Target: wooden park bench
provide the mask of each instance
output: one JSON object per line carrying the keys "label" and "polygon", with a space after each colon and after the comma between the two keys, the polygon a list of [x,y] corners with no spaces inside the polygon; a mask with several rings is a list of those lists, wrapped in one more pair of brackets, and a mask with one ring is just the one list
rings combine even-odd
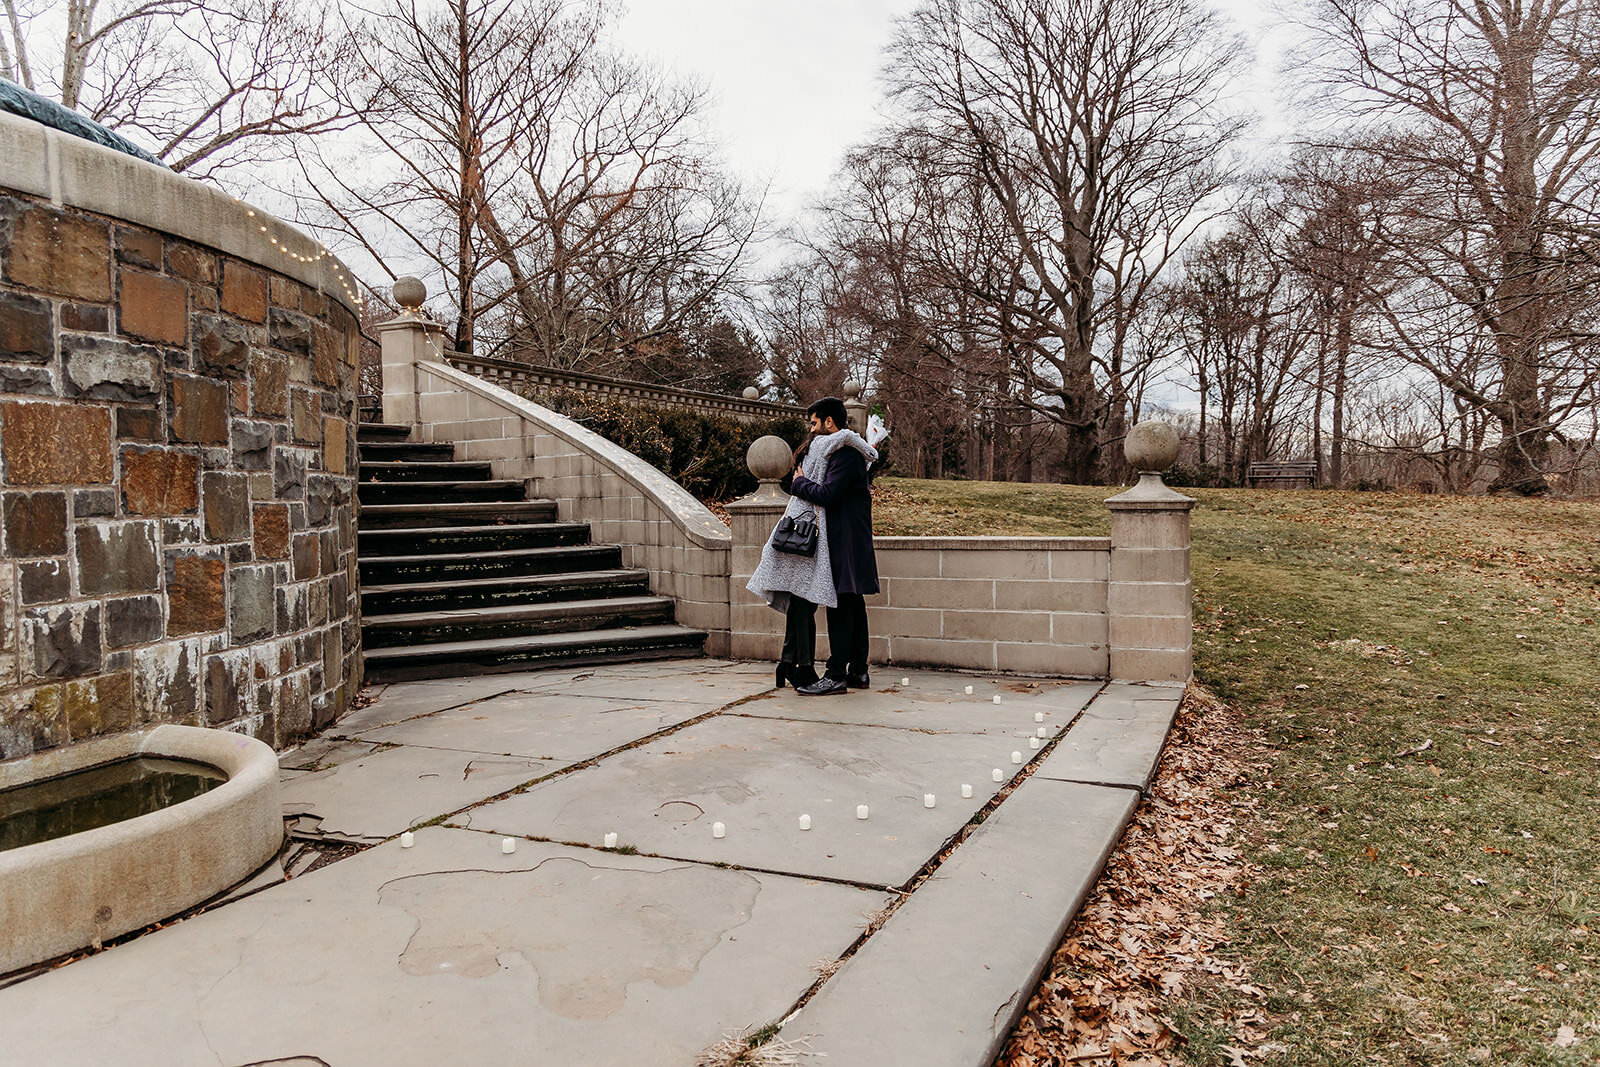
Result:
{"label": "wooden park bench", "polygon": [[1249,465],[1247,472],[1247,484],[1253,488],[1286,489],[1307,489],[1316,487],[1317,461],[1290,461],[1286,462],[1256,462]]}

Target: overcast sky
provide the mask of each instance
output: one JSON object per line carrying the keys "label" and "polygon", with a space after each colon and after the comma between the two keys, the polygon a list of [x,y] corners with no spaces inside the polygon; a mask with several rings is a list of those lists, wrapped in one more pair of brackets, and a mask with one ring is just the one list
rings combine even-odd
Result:
{"label": "overcast sky", "polygon": [[[751,182],[772,182],[766,212],[770,221],[785,222],[823,191],[847,148],[865,137],[875,125],[881,93],[878,77],[894,17],[915,8],[916,0],[631,0],[615,31],[619,43],[629,51],[655,59],[666,69],[705,79],[716,101],[715,119],[729,163]],[[1266,25],[1261,0],[1219,0],[1218,4],[1257,50],[1251,79],[1239,87],[1241,98],[1267,118],[1257,136],[1269,141],[1281,133],[1274,88],[1284,34]]]}

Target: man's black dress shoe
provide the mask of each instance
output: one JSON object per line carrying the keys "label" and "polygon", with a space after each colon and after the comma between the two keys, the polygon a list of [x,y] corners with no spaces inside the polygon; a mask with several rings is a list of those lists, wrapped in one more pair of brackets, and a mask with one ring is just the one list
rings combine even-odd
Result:
{"label": "man's black dress shoe", "polygon": [[870,679],[868,673],[864,673],[857,675],[847,675],[845,681],[847,686],[851,689],[865,689],[870,687]]}
{"label": "man's black dress shoe", "polygon": [[799,687],[795,690],[798,695],[813,696],[843,694],[848,692],[848,686],[846,681],[825,676],[812,684]]}

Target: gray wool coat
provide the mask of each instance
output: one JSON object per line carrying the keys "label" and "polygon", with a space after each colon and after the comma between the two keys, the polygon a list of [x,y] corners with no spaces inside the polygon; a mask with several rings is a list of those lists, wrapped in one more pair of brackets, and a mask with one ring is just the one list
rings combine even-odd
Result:
{"label": "gray wool coat", "polygon": [[[769,541],[763,548],[761,559],[747,585],[748,590],[765,599],[769,606],[782,613],[786,612],[791,594],[825,607],[836,607],[838,602],[829,553],[829,540],[824,507],[792,496],[784,514],[789,517],[814,517],[818,530],[817,552],[812,558],[777,552]],[[848,447],[859,451],[869,465],[877,460],[879,454],[860,435],[849,429],[813,439],[801,466],[803,476],[816,483],[824,480],[830,456],[839,448]]]}

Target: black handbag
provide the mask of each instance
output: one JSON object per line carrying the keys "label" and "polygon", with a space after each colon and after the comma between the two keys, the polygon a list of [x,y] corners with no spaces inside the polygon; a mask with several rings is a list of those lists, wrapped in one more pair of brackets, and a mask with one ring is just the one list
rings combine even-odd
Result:
{"label": "black handbag", "polygon": [[806,557],[814,557],[817,547],[818,531],[814,516],[797,518],[786,515],[780,519],[773,531],[770,541],[773,548],[779,552]]}

